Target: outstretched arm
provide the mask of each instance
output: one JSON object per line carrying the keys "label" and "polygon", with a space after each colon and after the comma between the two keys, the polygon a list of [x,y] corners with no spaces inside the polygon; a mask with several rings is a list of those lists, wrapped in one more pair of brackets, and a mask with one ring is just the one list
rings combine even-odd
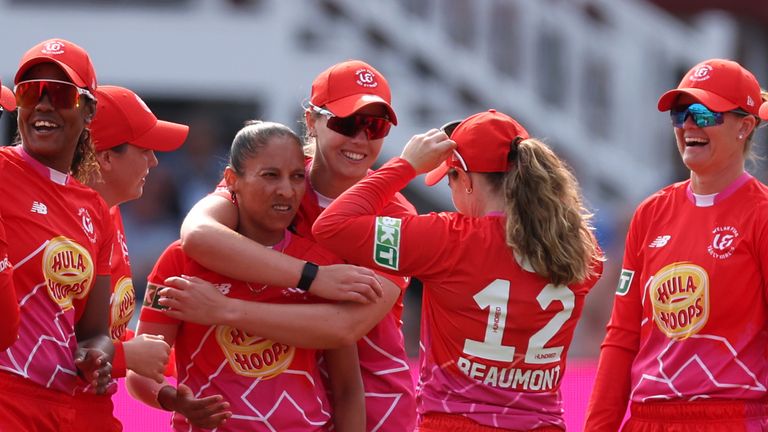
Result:
{"label": "outstretched arm", "polygon": [[[274,251],[238,233],[234,229],[238,223],[238,211],[234,204],[225,198],[217,195],[209,195],[201,200],[192,208],[182,224],[181,231],[182,248],[187,255],[204,266],[225,276],[240,280],[284,287],[296,287],[306,262]],[[381,286],[371,270],[346,264],[338,264],[320,267],[314,280],[310,286],[310,290],[313,295],[331,300],[365,302],[374,301],[382,295]]]}
{"label": "outstretched arm", "polygon": [[163,312],[173,318],[205,325],[227,325],[280,342],[304,348],[327,349],[353,344],[372,329],[390,310],[400,294],[400,288],[386,278],[379,278],[383,289],[383,296],[374,302],[364,304],[351,302],[312,304],[284,304],[264,303],[235,299],[224,296],[211,284],[198,277],[170,277],[165,282],[166,287],[158,293],[162,296],[159,303],[172,309]]}
{"label": "outstretched arm", "polygon": [[[194,427],[213,428],[220,426],[232,415],[229,409],[229,404],[223,400],[223,396],[217,395],[201,398],[195,398],[190,388],[182,384],[175,387],[163,379],[160,383],[154,380],[129,371],[127,375],[127,388],[132,397],[152,407],[169,411],[175,411],[185,416]],[[140,321],[137,330],[137,337],[146,334],[161,335],[165,341],[173,346],[178,329],[178,324],[168,324]]]}

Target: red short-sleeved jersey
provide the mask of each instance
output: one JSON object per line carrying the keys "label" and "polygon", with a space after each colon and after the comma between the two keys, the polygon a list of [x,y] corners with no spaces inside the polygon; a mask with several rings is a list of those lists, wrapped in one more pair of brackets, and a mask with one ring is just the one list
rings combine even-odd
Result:
{"label": "red short-sleeved jersey", "polygon": [[[368,431],[389,432],[398,432],[412,430],[415,426],[415,416],[416,404],[412,378],[405,351],[401,317],[403,308],[403,293],[409,282],[409,278],[384,275],[403,290],[392,309],[357,345],[362,377],[366,394],[366,422]],[[312,162],[312,158],[305,158],[305,165],[307,188],[293,225],[297,233],[306,238],[313,238],[311,232],[312,224],[325,209],[319,205],[318,197],[309,180],[309,174]],[[416,214],[415,208],[398,192],[384,205],[383,214],[395,217]],[[229,199],[231,197],[222,179],[215,194]]]}
{"label": "red short-sleeved jersey", "polygon": [[321,244],[355,263],[401,274],[413,275],[423,281],[422,341],[425,351],[422,356],[418,399],[420,415],[431,412],[461,414],[481,424],[502,428],[526,430],[547,425],[564,426],[559,386],[565,367],[566,355],[587,293],[597,279],[569,286],[555,286],[533,272],[530,266],[517,259],[506,244],[504,216],[497,215],[475,218],[455,213],[432,213],[427,215],[394,217],[376,216],[392,194],[406,185],[416,173],[405,160],[395,159],[345,193],[316,222],[314,231]]}
{"label": "red short-sleeved jersey", "polygon": [[0,210],[3,214],[9,247],[8,256],[14,267],[13,279],[21,311],[19,340],[0,354],[0,370],[26,377],[39,385],[71,394],[80,384],[72,357],[77,345],[74,328],[78,300],[85,301],[97,275],[110,275],[109,260],[114,233],[106,204],[96,192],[84,186],[71,177],[54,171],[38,162],[17,146],[0,148],[0,158],[6,161],[0,173]]}
{"label": "red short-sleeved jersey", "polygon": [[[141,321],[179,324],[175,347],[179,382],[189,386],[197,397],[221,394],[228,403],[234,416],[216,430],[225,431],[327,431],[332,426],[331,410],[318,368],[316,351],[298,348],[270,340],[227,326],[205,326],[174,320],[153,308],[157,289],[167,277],[182,274],[200,277],[214,284],[227,296],[247,300],[280,303],[304,303],[318,301],[298,288],[281,288],[232,280],[204,268],[186,256],[177,240],[163,253],[149,277],[149,284],[141,313]],[[283,244],[275,247],[289,255],[323,264],[339,263],[338,259],[314,243],[302,238],[288,234]],[[175,414],[173,419],[174,429],[180,431],[199,430],[190,427],[182,416]]]}
{"label": "red short-sleeved jersey", "polygon": [[768,188],[746,173],[726,190],[718,194],[712,203],[705,205],[690,192],[690,180],[669,186],[650,197],[638,207],[628,231],[622,273],[604,346],[620,347],[636,353],[631,376],[631,400],[635,402],[716,399],[765,399],[768,382],[768,304],[766,300],[768,275]]}

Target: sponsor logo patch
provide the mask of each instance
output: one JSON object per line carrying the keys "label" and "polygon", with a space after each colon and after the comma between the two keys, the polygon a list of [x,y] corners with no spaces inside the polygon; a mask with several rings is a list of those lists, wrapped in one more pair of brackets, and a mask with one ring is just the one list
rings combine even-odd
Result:
{"label": "sponsor logo patch", "polygon": [[111,308],[111,315],[110,336],[114,342],[119,340],[125,332],[128,324],[135,310],[136,302],[135,293],[131,278],[123,275],[115,285],[114,291],[112,295]]}
{"label": "sponsor logo patch", "polygon": [[624,296],[628,293],[632,282],[634,277],[635,272],[631,270],[623,269],[622,268],[618,284],[616,291],[616,295]]}
{"label": "sponsor logo patch", "polygon": [[242,330],[227,326],[216,326],[216,338],[232,369],[238,375],[266,380],[277,376],[288,368],[295,355],[295,347],[272,341],[258,336],[254,336]]}
{"label": "sponsor logo patch", "polygon": [[159,301],[161,297],[159,294],[159,291],[167,287],[160,285],[155,284],[148,281],[146,288],[145,294],[143,302],[143,306],[162,311],[168,309],[168,307],[160,304]]}
{"label": "sponsor logo patch", "polygon": [[699,332],[707,322],[709,313],[709,286],[708,275],[705,269],[689,262],[678,262],[666,266],[656,273],[649,288],[649,293],[652,305],[654,320],[658,328],[671,339],[685,339]]}
{"label": "sponsor logo patch", "polygon": [[401,219],[388,217],[376,217],[375,238],[373,254],[373,258],[375,263],[382,267],[394,270],[399,270],[399,257],[400,239]]}
{"label": "sponsor logo patch", "polygon": [[44,249],[42,262],[45,281],[49,297],[60,306],[63,311],[73,308],[73,299],[82,299],[86,297],[93,283],[94,271],[94,266],[91,256],[85,248],[69,238],[61,236],[51,239]]}

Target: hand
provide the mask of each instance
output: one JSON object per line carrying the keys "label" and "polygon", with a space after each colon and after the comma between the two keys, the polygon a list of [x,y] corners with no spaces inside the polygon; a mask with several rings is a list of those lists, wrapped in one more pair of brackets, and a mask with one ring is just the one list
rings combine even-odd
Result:
{"label": "hand", "polygon": [[97,394],[105,394],[111,379],[111,371],[112,367],[107,354],[100,350],[95,348],[90,348],[80,347],[75,351],[74,362],[84,380],[94,387]]}
{"label": "hand", "polygon": [[432,129],[425,133],[413,136],[406,145],[401,154],[401,158],[409,162],[418,174],[426,173],[434,169],[447,159],[456,147],[456,143],[448,138],[444,132],[436,129]]}
{"label": "hand", "polygon": [[158,395],[158,402],[162,407],[179,413],[186,417],[190,424],[196,427],[211,429],[215,428],[226,422],[233,414],[229,410],[229,403],[223,400],[221,395],[211,396],[199,399],[195,397],[191,389],[187,386],[179,383],[176,389],[170,386],[163,387]]}
{"label": "hand", "polygon": [[337,264],[333,265],[320,266],[317,275],[311,285],[309,292],[316,296],[331,300],[365,303],[374,302],[384,294],[381,285],[376,275],[372,270],[347,264]]}
{"label": "hand", "polygon": [[157,292],[161,297],[158,301],[161,305],[169,307],[164,313],[173,318],[202,325],[217,325],[223,323],[224,317],[220,314],[226,310],[229,299],[224,295],[211,283],[194,276],[182,276],[180,277],[170,277],[164,281],[167,287]]}
{"label": "hand", "polygon": [[141,334],[127,341],[123,342],[123,346],[127,368],[139,374],[154,380],[159,383],[164,383],[164,373],[169,359],[170,347],[164,340],[162,335]]}

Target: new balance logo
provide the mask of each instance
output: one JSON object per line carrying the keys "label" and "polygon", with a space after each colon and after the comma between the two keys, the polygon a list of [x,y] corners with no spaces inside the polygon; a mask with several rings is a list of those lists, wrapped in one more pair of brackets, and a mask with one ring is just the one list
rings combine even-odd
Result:
{"label": "new balance logo", "polygon": [[34,201],[32,205],[31,212],[40,214],[44,215],[48,214],[47,207],[44,203],[36,201]]}
{"label": "new balance logo", "polygon": [[648,247],[651,248],[659,248],[663,247],[668,243],[671,238],[671,235],[661,235],[656,238]]}

